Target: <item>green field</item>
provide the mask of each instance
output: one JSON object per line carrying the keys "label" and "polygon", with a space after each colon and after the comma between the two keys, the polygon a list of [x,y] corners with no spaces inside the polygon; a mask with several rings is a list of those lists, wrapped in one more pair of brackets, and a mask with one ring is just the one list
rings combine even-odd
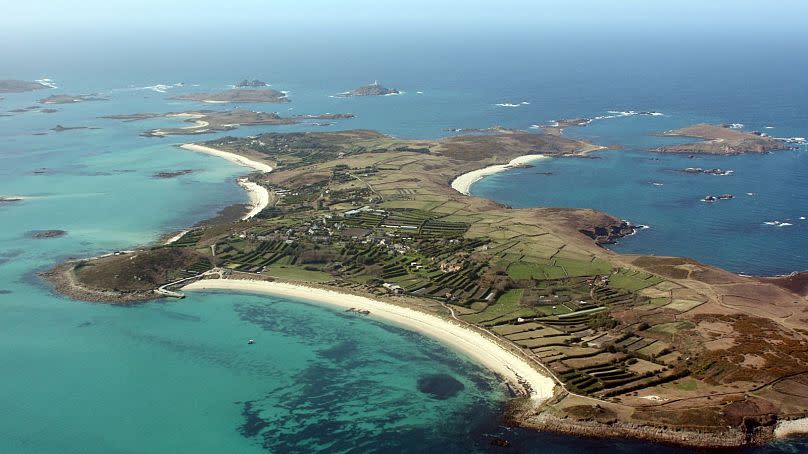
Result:
{"label": "green field", "polygon": [[523,289],[511,289],[498,298],[496,303],[487,307],[484,311],[478,313],[462,316],[465,320],[475,323],[480,323],[497,319],[504,316],[516,318],[523,315],[532,315],[536,312],[531,309],[523,307],[519,303],[524,291]]}
{"label": "green field", "polygon": [[654,326],[648,329],[649,332],[672,335],[680,331],[694,328],[696,326],[694,324],[688,321],[678,321],[674,322],[659,324]]}
{"label": "green field", "polygon": [[643,272],[621,269],[618,273],[611,275],[609,279],[609,285],[614,288],[623,289],[631,291],[637,291],[661,283],[662,279],[656,276]]}
{"label": "green field", "polygon": [[327,273],[320,271],[307,270],[301,267],[291,266],[272,266],[262,274],[286,280],[316,282],[326,282],[332,280],[332,276]]}

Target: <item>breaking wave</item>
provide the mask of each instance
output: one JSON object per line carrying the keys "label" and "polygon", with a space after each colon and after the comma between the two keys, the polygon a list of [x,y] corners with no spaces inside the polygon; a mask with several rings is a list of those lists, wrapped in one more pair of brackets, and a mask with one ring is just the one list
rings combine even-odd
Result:
{"label": "breaking wave", "polygon": [[58,88],[58,87],[52,79],[46,78],[42,78],[44,79],[39,79],[34,81],[49,88],[55,89]]}

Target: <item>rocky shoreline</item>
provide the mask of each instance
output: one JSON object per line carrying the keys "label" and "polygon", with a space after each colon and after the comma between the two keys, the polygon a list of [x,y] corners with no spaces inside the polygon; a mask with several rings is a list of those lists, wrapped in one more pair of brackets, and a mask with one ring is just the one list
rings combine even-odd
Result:
{"label": "rocky shoreline", "polygon": [[767,435],[756,433],[750,442],[749,435],[737,429],[732,429],[719,433],[708,433],[661,427],[631,424],[617,421],[609,424],[592,421],[583,421],[557,417],[546,413],[529,416],[514,421],[515,425],[525,428],[587,438],[610,438],[629,439],[674,445],[684,447],[707,449],[720,449],[735,448],[765,443],[773,439],[773,429],[768,431]]}
{"label": "rocky shoreline", "polygon": [[130,304],[136,302],[145,302],[163,297],[153,291],[131,292],[92,289],[80,285],[75,278],[74,272],[79,262],[73,261],[67,261],[39,274],[44,280],[52,285],[55,293],[66,296],[72,299],[81,301],[98,303],[113,304]]}
{"label": "rocky shoreline", "polygon": [[590,229],[582,229],[578,231],[591,238],[600,246],[612,244],[616,244],[618,240],[624,237],[632,235],[642,228],[641,226],[636,226],[625,220],[617,220],[612,223],[595,227]]}

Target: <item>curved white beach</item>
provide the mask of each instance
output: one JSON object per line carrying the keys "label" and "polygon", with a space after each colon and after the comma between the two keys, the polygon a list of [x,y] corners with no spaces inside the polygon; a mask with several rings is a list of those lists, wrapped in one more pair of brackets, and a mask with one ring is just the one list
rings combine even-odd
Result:
{"label": "curved white beach", "polygon": [[270,172],[274,169],[267,164],[263,163],[232,153],[196,144],[184,144],[179,147],[188,150],[202,153],[220,157],[239,165],[246,166],[261,172],[266,173]]}
{"label": "curved white beach", "polygon": [[250,198],[251,210],[240,219],[247,220],[252,218],[255,216],[268,206],[269,202],[269,193],[266,188],[256,183],[250,181],[245,178],[238,179],[238,184],[246,190]]}
{"label": "curved white beach", "polygon": [[463,174],[454,179],[451,184],[452,188],[465,195],[470,195],[471,186],[478,181],[487,176],[507,170],[517,166],[524,165],[539,160],[549,158],[544,155],[537,154],[535,155],[527,155],[518,157],[512,160],[507,164],[494,165],[490,166]]}
{"label": "curved white beach", "polygon": [[371,315],[432,337],[464,353],[505,378],[520,389],[525,390],[524,383],[528,384],[530,397],[537,403],[552,397],[555,384],[553,380],[539,372],[526,360],[513,353],[489,337],[456,323],[418,311],[364,297],[341,293],[334,291],[286,283],[251,280],[229,279],[207,279],[194,282],[184,287],[185,291],[224,290],[267,294],[298,299],[335,306],[347,309],[352,308],[368,310]]}
{"label": "curved white beach", "polygon": [[[188,150],[216,156],[227,160],[236,164],[254,169],[263,173],[270,173],[273,169],[271,166],[233,153],[227,152],[213,148],[195,144],[184,144],[179,147]],[[247,191],[250,200],[251,210],[240,219],[244,220],[251,219],[269,205],[269,193],[266,188],[245,178],[240,178],[237,183]]]}

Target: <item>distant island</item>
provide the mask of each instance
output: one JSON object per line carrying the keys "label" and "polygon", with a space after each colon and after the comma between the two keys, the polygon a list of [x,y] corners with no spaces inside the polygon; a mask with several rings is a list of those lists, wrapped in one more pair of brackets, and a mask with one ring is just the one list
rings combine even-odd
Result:
{"label": "distant island", "polygon": [[372,96],[380,96],[400,94],[400,91],[396,89],[392,89],[381,86],[378,81],[374,81],[374,83],[362,86],[347,92],[340,93],[336,96],[343,97]]}
{"label": "distant island", "polygon": [[661,113],[653,111],[622,111],[609,111],[607,115],[599,116],[591,118],[581,117],[553,120],[549,125],[542,126],[536,125],[532,127],[535,129],[542,129],[547,133],[557,135],[561,134],[565,128],[576,127],[584,127],[595,121],[616,118],[636,116],[661,116]]}
{"label": "distant island", "polygon": [[50,88],[52,88],[42,83],[19,80],[0,80],[0,93],[16,93],[33,91]]}
{"label": "distant island", "polygon": [[[247,126],[264,125],[284,125],[297,124],[317,120],[337,120],[354,118],[352,114],[336,114],[298,115],[284,118],[277,113],[257,112],[244,109],[236,109],[231,111],[221,111],[205,110],[185,112],[153,113],[142,113],[105,116],[99,118],[125,121],[126,122],[137,121],[154,118],[180,118],[189,123],[194,123],[190,126],[171,128],[158,128],[146,131],[140,134],[147,137],[161,137],[173,135],[194,135],[233,130],[243,125]],[[317,122],[311,125],[319,125]]]}
{"label": "distant island", "polygon": [[245,79],[234,85],[238,88],[254,88],[267,87],[270,85],[263,81],[256,79],[251,80]]}
{"label": "distant island", "polygon": [[41,104],[68,104],[92,101],[107,101],[108,99],[100,97],[91,94],[89,95],[52,95],[37,101]]}
{"label": "distant island", "polygon": [[661,136],[678,137],[688,137],[704,139],[700,142],[670,145],[657,148],[656,151],[667,153],[679,153],[732,155],[743,153],[763,153],[771,151],[788,149],[786,141],[770,137],[761,132],[747,132],[734,128],[730,125],[712,125],[703,123],[684,128],[663,132]]}
{"label": "distant island", "polygon": [[151,177],[158,179],[167,179],[174,178],[179,176],[186,175],[193,173],[195,171],[192,169],[182,169],[184,170],[170,171],[162,171],[154,173]]}
{"label": "distant island", "polygon": [[27,232],[27,236],[31,238],[38,239],[56,238],[61,237],[67,235],[67,231],[56,229],[50,230],[35,230]]}
{"label": "distant island", "polygon": [[101,128],[93,127],[82,126],[70,127],[66,127],[59,124],[56,125],[56,126],[50,129],[51,131],[56,132],[61,132],[73,130],[92,129],[99,129]]}
{"label": "distant island", "polygon": [[252,90],[240,89],[231,89],[220,92],[193,93],[180,95],[168,98],[174,100],[182,100],[209,103],[286,103],[290,101],[286,93],[271,89]]}
{"label": "distant island", "polygon": [[582,127],[587,125],[592,122],[592,119],[580,117],[581,118],[560,119],[553,122],[549,125],[541,127],[546,133],[556,135],[560,135],[565,128],[572,127]]}

